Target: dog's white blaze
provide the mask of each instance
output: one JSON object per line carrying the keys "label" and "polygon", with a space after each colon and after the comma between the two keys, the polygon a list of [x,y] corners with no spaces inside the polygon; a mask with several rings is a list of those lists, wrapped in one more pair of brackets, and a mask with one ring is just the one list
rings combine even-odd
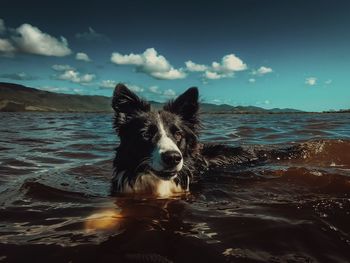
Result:
{"label": "dog's white blaze", "polygon": [[[175,151],[179,153],[182,156],[181,152],[173,140],[170,139],[167,135],[165,130],[161,119],[159,115],[158,116],[158,126],[159,130],[160,138],[153,152],[152,151],[151,166],[152,168],[157,171],[161,171],[165,169],[163,162],[161,158],[162,153],[169,151]],[[182,168],[183,164],[183,160],[182,158],[180,162],[175,168],[176,171],[180,171]]]}
{"label": "dog's white blaze", "polygon": [[156,176],[150,173],[139,175],[132,187],[126,183],[123,186],[123,193],[146,193],[154,195],[160,197],[169,197],[174,194],[184,192],[184,191],[180,185],[177,185],[173,179],[169,180],[163,180]]}

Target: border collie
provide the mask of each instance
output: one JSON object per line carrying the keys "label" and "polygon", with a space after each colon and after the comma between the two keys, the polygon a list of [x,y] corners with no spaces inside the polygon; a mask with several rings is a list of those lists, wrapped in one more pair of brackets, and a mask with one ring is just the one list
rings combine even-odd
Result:
{"label": "border collie", "polygon": [[189,183],[197,176],[212,166],[225,164],[232,162],[235,157],[236,153],[222,145],[203,145],[198,142],[198,134],[200,126],[198,115],[199,106],[198,101],[198,89],[194,87],[190,88],[174,100],[170,101],[160,110],[151,109],[151,104],[140,98],[123,84],[118,84],[115,89],[112,101],[112,106],[115,112],[114,127],[120,139],[120,144],[116,150],[112,183],[112,194],[123,193],[143,193],[162,197],[189,191]]}

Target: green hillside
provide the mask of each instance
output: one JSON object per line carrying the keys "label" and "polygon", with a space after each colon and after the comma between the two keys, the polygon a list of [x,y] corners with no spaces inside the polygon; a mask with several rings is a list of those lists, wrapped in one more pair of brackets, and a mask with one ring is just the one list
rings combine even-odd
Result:
{"label": "green hillside", "polygon": [[[32,111],[55,112],[111,112],[111,98],[102,96],[74,95],[50,92],[28,87],[22,85],[10,83],[0,83],[0,111],[16,112],[19,111]],[[231,113],[235,114],[262,113],[279,113],[302,112],[294,109],[273,109],[269,110],[253,106],[236,106],[236,107],[226,104],[218,105],[207,103],[201,103],[201,113],[208,113],[227,114]],[[159,109],[163,106],[163,103],[152,101],[151,103],[154,108]]]}

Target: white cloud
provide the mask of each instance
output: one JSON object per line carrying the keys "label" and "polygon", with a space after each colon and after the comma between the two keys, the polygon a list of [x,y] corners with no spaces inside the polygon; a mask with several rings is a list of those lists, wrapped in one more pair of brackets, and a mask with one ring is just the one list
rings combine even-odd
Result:
{"label": "white cloud", "polygon": [[[164,98],[162,99],[167,98],[167,99],[172,98],[176,96],[176,92],[172,89],[161,90],[159,87],[155,85],[147,87],[146,89],[140,86],[133,84],[126,83],[126,86],[132,91],[138,93],[143,93],[144,96],[150,95],[152,99],[153,98],[157,98],[159,99]],[[102,88],[114,89],[118,83],[117,81],[113,80],[103,80],[99,83],[99,87]]]}
{"label": "white cloud", "polygon": [[143,88],[136,85],[130,84],[126,86],[128,87],[128,88],[134,92],[142,92],[145,90]]}
{"label": "white cloud", "polygon": [[176,96],[176,92],[175,91],[171,89],[167,89],[163,91],[158,88],[160,87],[156,86],[150,86],[148,89],[149,92],[154,94],[169,98],[175,97]]}
{"label": "white cloud", "polygon": [[147,89],[152,93],[157,94],[162,94],[162,92],[160,91],[158,86],[151,86]]}
{"label": "white cloud", "polygon": [[315,77],[310,77],[305,80],[305,84],[310,85],[308,86],[313,86],[317,84],[317,78]]}
{"label": "white cloud", "polygon": [[87,54],[82,52],[78,52],[76,55],[76,60],[82,60],[80,61],[90,62],[91,60]]}
{"label": "white cloud", "polygon": [[211,80],[217,79],[228,78],[233,76],[236,71],[242,71],[247,69],[247,65],[238,57],[234,54],[229,54],[224,56],[223,57],[220,63],[216,61],[212,62],[210,66],[195,63],[190,60],[185,62],[187,70],[193,72],[204,72],[202,76],[206,79],[213,79]]}
{"label": "white cloud", "polygon": [[69,65],[65,64],[66,65],[56,64],[54,65],[52,65],[52,69],[56,71],[61,71],[74,70],[74,68]]}
{"label": "white cloud", "polygon": [[248,82],[253,83],[257,82],[256,81],[256,79],[252,78],[248,79]]}
{"label": "white cloud", "polygon": [[255,104],[258,105],[266,105],[266,106],[271,104],[271,101],[267,99],[263,101],[256,101]]}
{"label": "white cloud", "polygon": [[[118,83],[119,82],[117,82],[113,80],[102,80],[100,84],[98,85],[102,88],[109,88],[114,89]],[[142,92],[145,90],[141,87],[133,84],[126,84],[128,88],[134,92],[140,93],[138,92]]]}
{"label": "white cloud", "polygon": [[6,30],[5,24],[3,19],[0,18],[0,34],[4,33]]}
{"label": "white cloud", "polygon": [[125,55],[121,54],[117,52],[112,53],[111,58],[111,62],[120,65],[130,65],[135,66],[137,71],[145,73],[157,79],[166,79],[170,80],[177,79],[182,79],[186,77],[186,73],[181,69],[176,69],[169,63],[165,57],[157,53],[157,51],[153,48],[148,48],[141,54],[136,54],[132,53]]}
{"label": "white cloud", "polygon": [[186,77],[186,73],[184,73],[180,68],[180,70],[172,68],[168,71],[164,72],[155,72],[151,73],[152,76],[158,79],[174,80],[175,79],[182,79]]}
{"label": "white cloud", "polygon": [[[157,52],[153,47],[145,50],[142,54],[136,54],[132,53],[128,54],[122,54],[115,52],[111,54],[111,62],[112,62],[118,65],[133,65],[138,72],[143,72],[157,79],[182,79],[186,77],[186,74],[182,68],[176,69],[169,63],[165,57],[157,53]],[[190,60],[186,61],[185,63],[187,71],[192,72],[204,72],[203,75],[205,79],[218,79],[232,77],[235,72],[246,70],[248,66],[239,58],[233,54],[228,54],[223,57],[219,63],[215,61],[209,66],[201,64],[198,64]]]}
{"label": "white cloud", "polygon": [[6,39],[1,39],[0,37],[0,52],[3,53],[8,54],[12,53],[16,51],[16,48],[12,45],[10,41]]}
{"label": "white cloud", "polygon": [[115,88],[117,84],[117,82],[113,80],[102,80],[100,84],[98,85],[102,88]]}
{"label": "white cloud", "polygon": [[111,58],[111,62],[112,62],[119,65],[133,65],[140,66],[143,64],[143,60],[141,55],[132,53],[128,55],[123,55],[117,52],[113,52]]}
{"label": "white cloud", "polygon": [[70,81],[76,83],[88,83],[95,79],[96,76],[93,74],[81,74],[78,72],[74,70],[66,70],[66,71],[57,77],[59,78],[57,79]]}
{"label": "white cloud", "polygon": [[332,83],[332,81],[333,80],[329,79],[325,81],[325,84],[328,85]]}
{"label": "white cloud", "polygon": [[202,72],[206,70],[207,70],[208,67],[205,65],[201,64],[197,64],[193,62],[190,60],[188,61],[186,61],[185,64],[188,71],[195,72]]}
{"label": "white cloud", "polygon": [[263,66],[262,66],[257,70],[252,72],[254,73],[251,74],[261,76],[266,74],[271,73],[273,72],[272,68]]}
{"label": "white cloud", "polygon": [[212,65],[213,70],[218,73],[221,74],[234,73],[232,72],[245,70],[247,69],[247,65],[239,58],[233,54],[229,54],[227,55],[226,55],[222,58],[221,63],[213,62]]}
{"label": "white cloud", "polygon": [[168,89],[164,91],[163,94],[164,96],[171,97],[175,97],[176,96],[176,92],[175,91],[171,89]]}
{"label": "white cloud", "polygon": [[206,79],[210,79],[214,80],[215,79],[219,79],[224,78],[224,74],[219,74],[215,72],[207,71],[205,71],[204,76]]}
{"label": "white cloud", "polygon": [[76,93],[82,93],[83,90],[82,89],[78,89],[76,88],[72,90]]}
{"label": "white cloud", "polygon": [[65,56],[71,54],[71,51],[68,46],[67,40],[63,37],[59,40],[52,36],[29,24],[24,24],[15,30],[20,36],[13,36],[13,40],[21,51],[27,53],[48,56],[55,56],[60,57]]}

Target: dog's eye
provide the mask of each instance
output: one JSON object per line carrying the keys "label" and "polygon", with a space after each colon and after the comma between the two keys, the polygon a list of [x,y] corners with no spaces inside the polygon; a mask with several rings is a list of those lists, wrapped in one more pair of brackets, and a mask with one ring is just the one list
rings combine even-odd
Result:
{"label": "dog's eye", "polygon": [[176,132],[175,130],[174,137],[176,141],[180,141],[182,139],[182,135],[183,136],[181,131],[177,130]]}
{"label": "dog's eye", "polygon": [[170,130],[172,133],[176,141],[178,142],[182,139],[183,135],[183,133],[178,127],[174,126],[172,126]]}
{"label": "dog's eye", "polygon": [[148,139],[152,139],[156,134],[158,130],[157,126],[153,125],[151,125],[146,132],[144,137],[146,137]]}

